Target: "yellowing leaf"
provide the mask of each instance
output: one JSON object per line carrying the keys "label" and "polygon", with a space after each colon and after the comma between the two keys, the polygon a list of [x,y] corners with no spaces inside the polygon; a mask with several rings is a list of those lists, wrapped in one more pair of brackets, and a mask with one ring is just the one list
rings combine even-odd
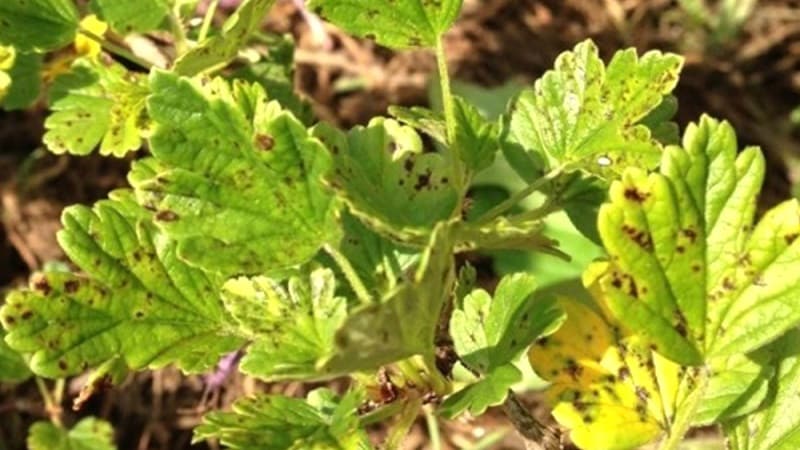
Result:
{"label": "yellowing leaf", "polygon": [[[92,57],[96,57],[101,53],[102,48],[99,42],[89,38],[83,34],[77,34],[74,41],[74,46],[77,54]],[[80,27],[98,36],[103,36],[108,29],[108,24],[102,20],[98,19],[96,15],[92,14],[85,17],[80,23]]]}

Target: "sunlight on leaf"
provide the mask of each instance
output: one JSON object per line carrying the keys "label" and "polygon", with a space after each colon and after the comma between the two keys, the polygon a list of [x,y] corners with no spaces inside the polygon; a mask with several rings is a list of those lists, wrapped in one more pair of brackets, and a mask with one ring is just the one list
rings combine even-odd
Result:
{"label": "sunlight on leaf", "polygon": [[89,417],[79,421],[70,431],[60,428],[49,422],[37,422],[31,427],[27,441],[29,450],[112,450],[117,449],[113,442],[113,428],[107,421]]}

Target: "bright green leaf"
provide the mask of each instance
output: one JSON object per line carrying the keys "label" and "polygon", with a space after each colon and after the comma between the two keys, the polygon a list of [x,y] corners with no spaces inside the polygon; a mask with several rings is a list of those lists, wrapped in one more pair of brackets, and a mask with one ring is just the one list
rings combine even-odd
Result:
{"label": "bright green leaf", "polygon": [[482,415],[488,407],[495,406],[503,403],[508,395],[510,387],[522,380],[522,372],[512,364],[506,364],[492,370],[479,380],[447,397],[437,411],[441,415],[448,418],[454,418],[467,411],[474,417]]}
{"label": "bright green leaf", "polygon": [[67,430],[45,421],[34,423],[30,430],[27,442],[29,450],[113,450],[117,447],[113,444],[113,428],[108,422],[92,417],[88,417],[78,422],[72,429]]}
{"label": "bright green leaf", "polygon": [[174,64],[173,71],[180,75],[193,76],[216,66],[224,65],[236,56],[241,48],[246,44],[251,34],[258,29],[263,17],[273,4],[275,0],[243,0],[239,7],[225,22],[219,34],[211,36],[178,58]]}
{"label": "bright green leaf", "polygon": [[774,343],[775,347],[780,348],[781,358],[777,372],[771,381],[771,397],[761,410],[732,422],[726,423],[724,427],[728,438],[729,446],[732,450],[792,450],[800,447],[800,417],[795,413],[800,407],[800,398],[797,394],[800,389],[800,332],[793,330]]}
{"label": "bright green leaf", "polygon": [[0,4],[0,44],[13,45],[18,51],[45,51],[54,50],[64,46],[71,42],[78,28],[79,14],[73,0],[3,0]]}
{"label": "bright green leaf", "polygon": [[130,33],[151,31],[163,23],[170,11],[171,0],[142,0],[130,1],[108,0],[92,0],[90,5],[100,18],[109,24],[113,30],[124,35]]}
{"label": "bright green leaf", "polygon": [[488,167],[492,164],[499,146],[498,138],[499,128],[497,124],[484,118],[476,107],[467,101],[459,97],[455,97],[455,136],[453,144],[459,149],[462,158],[468,168],[473,171],[479,171]]}
{"label": "bright green leaf", "polygon": [[589,40],[577,45],[573,51],[563,53],[556,61],[554,70],[549,71],[530,88],[523,91],[513,108],[509,125],[509,139],[526,151],[545,155],[551,166],[573,163],[593,172],[603,173],[609,170],[617,172],[628,166],[652,167],[660,159],[661,147],[647,127],[638,123],[662,103],[663,98],[675,87],[682,64],[681,56],[651,51],[639,58],[634,49],[618,52],[606,68],[599,56],[596,46]]}
{"label": "bright green leaf", "polygon": [[450,218],[458,206],[459,193],[450,178],[451,168],[444,157],[436,153],[423,153],[421,137],[411,128],[389,119],[376,118],[366,127],[358,126],[346,134],[326,124],[321,124],[315,128],[314,134],[324,142],[333,156],[333,169],[328,179],[329,184],[343,197],[356,215],[378,231],[403,240],[406,236],[427,237],[436,223]]}
{"label": "bright green leaf", "polygon": [[155,211],[156,222],[172,237],[179,240],[178,251],[181,257],[193,264],[230,276],[271,274],[310,260],[325,242],[337,242],[340,231],[334,219],[338,204],[321,180],[330,167],[330,155],[295,117],[274,102],[267,102],[261,86],[236,83],[231,86],[221,78],[210,82],[192,81],[164,72],[155,72],[151,77],[152,95],[149,99],[149,111],[156,128],[151,140],[151,151],[155,158],[138,163],[129,177],[142,204]]}
{"label": "bright green leaf", "polygon": [[39,375],[58,378],[95,367],[115,357],[122,357],[132,369],[161,366],[173,363],[183,370],[195,372],[213,367],[219,356],[240,346],[243,342],[232,334],[233,324],[217,295],[221,281],[185,264],[176,255],[175,244],[149,222],[128,191],[119,191],[112,196],[118,200],[101,200],[92,209],[82,206],[69,207],[63,214],[64,229],[58,234],[59,242],[73,262],[87,273],[88,277],[56,272],[33,275],[30,289],[10,292],[0,313],[3,325],[9,332],[5,341],[17,351],[32,354],[31,369]]}
{"label": "bright green leaf", "polygon": [[367,450],[371,448],[366,433],[360,429],[357,411],[361,396],[352,391],[339,400],[328,389],[320,389],[311,392],[306,400],[274,395],[262,395],[258,397],[242,399],[235,403],[232,412],[211,412],[204,417],[203,424],[195,429],[195,442],[205,439],[218,439],[224,445],[232,449],[255,450]]}
{"label": "bright green leaf", "polygon": [[20,382],[30,377],[31,373],[27,364],[20,354],[9,347],[4,340],[6,332],[0,327],[0,382]]}
{"label": "bright green leaf", "polygon": [[314,11],[351,34],[376,40],[379,44],[396,49],[402,49],[416,47],[434,47],[441,35],[445,33],[457,18],[464,0],[310,0],[308,4]]}
{"label": "bright green leaf", "polygon": [[711,357],[748,353],[773,340],[800,322],[800,310],[793,305],[800,292],[800,279],[785,276],[798,270],[797,261],[800,256],[800,206],[797,201],[786,202],[767,212],[753,231],[752,226],[757,194],[764,175],[764,158],[756,148],[749,148],[737,155],[736,137],[729,124],[704,117],[698,125],[690,125],[684,137],[683,148],[670,147],[664,155],[660,173],[648,175],[640,170],[629,170],[610,190],[610,201],[600,211],[599,229],[612,263],[602,282],[612,311],[627,326],[644,335],[667,357],[685,364],[698,364]]}
{"label": "bright green leaf", "polygon": [[246,330],[253,342],[239,365],[242,372],[268,381],[288,379],[310,379],[319,378],[316,369],[316,363],[331,352],[334,346],[334,335],[346,316],[347,301],[334,295],[335,281],[333,273],[327,269],[317,269],[306,279],[291,277],[287,286],[265,277],[241,278],[228,281],[223,288],[222,295],[225,305],[242,329]]}
{"label": "bright green leaf", "polygon": [[386,300],[362,306],[350,314],[336,336],[336,351],[322,367],[327,371],[334,374],[376,369],[383,365],[417,355],[433,358],[434,340],[444,299],[449,293],[444,290],[455,276],[453,272],[453,246],[450,230],[453,224],[443,221],[435,229],[429,245],[421,259],[413,281],[402,284]]}
{"label": "bright green leaf", "polygon": [[87,59],[79,59],[73,66],[71,71],[57,78],[50,91],[50,102],[53,112],[45,122],[44,142],[52,152],[57,154],[68,153],[82,155],[88,154],[99,145],[100,154],[121,157],[141,147],[142,137],[146,127],[145,102],[148,91],[145,79],[116,63],[107,64]]}
{"label": "bright green leaf", "polygon": [[774,367],[768,359],[758,358],[751,355],[737,354],[727,358],[721,358],[711,361],[710,367],[712,374],[708,381],[702,401],[695,411],[692,423],[696,425],[708,425],[750,413],[760,406],[768,394],[769,383],[774,371]]}

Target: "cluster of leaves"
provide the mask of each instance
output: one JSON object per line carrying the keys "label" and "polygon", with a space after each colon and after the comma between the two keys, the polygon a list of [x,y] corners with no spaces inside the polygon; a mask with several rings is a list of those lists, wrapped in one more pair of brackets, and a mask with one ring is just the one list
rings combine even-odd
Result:
{"label": "cluster of leaves", "polygon": [[[528,363],[549,385],[553,414],[582,449],[628,449],[663,437],[664,447],[673,449],[692,425],[721,424],[736,449],[793,448],[800,444],[800,422],[777,413],[796,404],[800,281],[786,276],[797,269],[800,204],[792,200],[771,209],[753,226],[764,161],[758,148],[739,149],[730,125],[705,116],[679,136],[672,96],[683,61],[678,55],[621,50],[606,65],[590,40],[559,56],[554,68],[514,98],[506,112],[491,120],[473,103],[452,93],[441,38],[460,13],[461,0],[309,1],[311,9],[346,30],[392,48],[433,47],[439,60],[442,110],[392,107],[391,115],[345,131],[310,119],[306,105],[290,90],[291,60],[283,44],[270,49],[261,66],[237,67],[239,50],[247,45],[272,1],[245,0],[217,33],[186,36],[182,22],[193,1],[89,2],[104,23],[82,20],[72,0],[9,0],[0,7],[0,41],[17,57],[56,50],[80,38],[87,49],[48,85],[51,111],[44,142],[55,153],[124,155],[143,146],[147,152],[131,165],[128,187],[91,206],[72,206],[63,212],[59,241],[77,271],[34,273],[28,288],[10,292],[0,313],[6,336],[0,347],[0,376],[20,380],[29,374],[58,379],[93,370],[83,396],[90,395],[96,380],[120,380],[126,372],[173,365],[190,374],[212,370],[226,353],[241,352],[241,372],[266,381],[352,379],[348,392],[312,391],[304,400],[268,394],[238,401],[230,412],[211,412],[196,432],[196,439],[217,439],[231,448],[371,449],[365,426],[395,417],[385,448],[396,448],[424,404],[432,403],[440,416],[478,415],[506,401]],[[585,268],[581,290],[538,289],[537,271],[503,276],[493,293],[476,287],[474,270],[456,265],[456,254],[521,249],[568,259],[559,243],[546,236],[545,218],[562,211],[585,237],[604,247],[603,258]],[[177,26],[174,61],[162,69],[114,47],[103,37],[107,23],[111,33],[130,34]],[[43,423],[31,442],[62,442],[91,435],[88,448],[107,448],[107,425],[88,419],[69,431]],[[504,165],[512,169],[520,186],[507,196],[470,208],[478,179]]]}

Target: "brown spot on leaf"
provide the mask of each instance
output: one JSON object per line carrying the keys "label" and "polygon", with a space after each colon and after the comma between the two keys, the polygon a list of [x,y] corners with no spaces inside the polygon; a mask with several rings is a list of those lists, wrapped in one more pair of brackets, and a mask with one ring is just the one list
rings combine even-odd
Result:
{"label": "brown spot on leaf", "polygon": [[272,150],[275,144],[274,138],[268,135],[264,134],[256,134],[254,141],[257,149],[264,151],[268,151]]}
{"label": "brown spot on leaf", "polygon": [[643,203],[649,196],[649,194],[643,193],[632,187],[630,187],[625,189],[624,193],[624,197],[629,200],[639,203]]}
{"label": "brown spot on leaf", "polygon": [[42,275],[36,275],[33,281],[33,288],[44,295],[48,295],[52,292],[52,288],[49,283],[47,279]]}
{"label": "brown spot on leaf", "polygon": [[75,280],[67,280],[69,281],[65,282],[64,287],[65,292],[69,293],[70,294],[75,293],[78,289],[80,284],[79,281]]}
{"label": "brown spot on leaf", "polygon": [[178,220],[179,216],[173,211],[169,210],[162,210],[155,214],[155,219],[159,221],[166,222],[170,222]]}

